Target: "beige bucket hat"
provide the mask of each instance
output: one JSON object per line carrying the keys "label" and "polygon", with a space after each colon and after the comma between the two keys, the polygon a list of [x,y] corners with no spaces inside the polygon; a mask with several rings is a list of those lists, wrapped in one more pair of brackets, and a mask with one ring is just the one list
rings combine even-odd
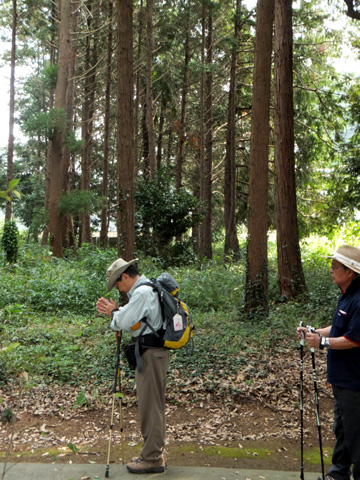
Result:
{"label": "beige bucket hat", "polygon": [[327,256],[322,254],[322,257],[327,258],[331,258],[336,260],[347,267],[356,272],[360,274],[360,249],[352,246],[347,245],[343,245],[332,255]]}
{"label": "beige bucket hat", "polygon": [[106,274],[108,278],[108,282],[107,285],[108,291],[112,290],[114,286],[116,281],[125,270],[131,265],[132,265],[138,261],[138,259],[130,260],[132,261],[127,262],[121,258],[119,258],[108,268]]}

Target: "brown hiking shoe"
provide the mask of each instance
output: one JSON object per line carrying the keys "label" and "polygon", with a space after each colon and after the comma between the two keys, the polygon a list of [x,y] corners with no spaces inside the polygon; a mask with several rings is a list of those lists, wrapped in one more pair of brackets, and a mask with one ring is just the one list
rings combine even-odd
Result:
{"label": "brown hiking shoe", "polygon": [[166,471],[166,465],[165,460],[162,455],[158,460],[154,461],[148,461],[144,460],[140,457],[131,462],[127,464],[127,468],[130,473],[140,474],[153,473],[161,473]]}

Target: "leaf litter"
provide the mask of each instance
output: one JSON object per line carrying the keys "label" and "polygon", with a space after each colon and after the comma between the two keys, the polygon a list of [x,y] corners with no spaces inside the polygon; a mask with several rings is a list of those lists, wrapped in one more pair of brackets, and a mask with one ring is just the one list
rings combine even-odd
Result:
{"label": "leaf litter", "polygon": [[[261,363],[255,360],[239,369],[234,375],[226,369],[210,370],[201,376],[190,370],[191,374],[180,369],[171,369],[166,399],[167,437],[167,450],[177,449],[182,452],[188,452],[187,447],[195,446],[193,454],[180,453],[178,459],[174,453],[170,457],[179,464],[197,464],[199,455],[208,447],[216,446],[248,452],[252,466],[260,465],[263,460],[257,451],[267,446],[282,460],[284,468],[297,468],[298,460],[289,450],[299,449],[300,428],[299,419],[299,351],[284,347],[280,353],[262,352]],[[94,395],[90,387],[86,389],[86,401],[77,405],[77,400],[85,389],[68,386],[37,384],[22,395],[19,404],[19,393],[16,386],[10,384],[2,387],[0,394],[1,401],[0,408],[11,407],[16,413],[16,424],[0,424],[0,458],[9,446],[10,436],[13,428],[11,458],[21,461],[84,461],[84,457],[97,462],[104,460],[107,448],[112,401],[111,385],[104,387],[100,394]],[[122,376],[122,392],[124,396],[121,410],[124,433],[120,433],[120,408],[117,409],[112,437],[114,446],[125,445],[127,457],[141,445],[141,438],[133,379]],[[332,393],[326,383],[326,357],[321,351],[316,358],[321,421],[324,445],[332,445],[334,440],[332,430]],[[308,354],[304,361],[304,430],[305,446],[316,449],[318,442],[314,402],[313,377]],[[220,458],[205,458],[212,465],[223,465]],[[227,457],[225,465],[238,464]],[[73,445],[78,451],[71,451],[67,445]]]}

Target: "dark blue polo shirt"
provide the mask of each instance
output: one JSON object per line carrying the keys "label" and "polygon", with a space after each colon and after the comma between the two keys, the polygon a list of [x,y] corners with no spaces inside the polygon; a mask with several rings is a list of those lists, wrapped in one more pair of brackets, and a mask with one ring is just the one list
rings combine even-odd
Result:
{"label": "dark blue polo shirt", "polygon": [[[333,321],[330,333],[330,337],[339,337],[343,336],[360,347],[360,276],[357,276],[352,282],[345,292],[340,297]],[[345,350],[328,350],[327,364],[328,370],[327,381],[333,385],[353,390],[360,391],[360,348],[354,348]]]}

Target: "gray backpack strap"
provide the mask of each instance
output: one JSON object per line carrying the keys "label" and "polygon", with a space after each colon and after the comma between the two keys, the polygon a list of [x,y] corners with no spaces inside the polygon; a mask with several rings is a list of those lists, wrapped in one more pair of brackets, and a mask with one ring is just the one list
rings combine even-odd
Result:
{"label": "gray backpack strap", "polygon": [[136,338],[135,343],[135,353],[136,363],[139,373],[143,373],[142,363],[141,358],[139,342],[140,338],[145,330],[147,326],[149,326],[148,322],[146,321],[146,317],[145,317],[139,321],[146,323],[145,324],[138,337]]}

